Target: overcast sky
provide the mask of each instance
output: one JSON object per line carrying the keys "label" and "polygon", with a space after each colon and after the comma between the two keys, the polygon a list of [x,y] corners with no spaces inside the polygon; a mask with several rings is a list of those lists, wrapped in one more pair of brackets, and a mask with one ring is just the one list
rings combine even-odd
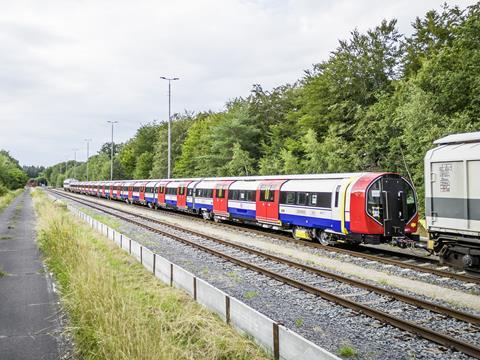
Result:
{"label": "overcast sky", "polygon": [[[411,21],[433,8],[439,9],[444,0],[289,0],[192,0],[188,1],[142,0],[135,1],[109,0],[14,0],[0,0],[0,148],[6,149],[23,164],[51,165],[74,157],[73,149],[78,147],[77,160],[86,160],[85,138],[92,138],[91,155],[110,139],[109,120],[119,121],[115,129],[115,141],[125,141],[133,135],[140,124],[168,118],[167,84],[159,76],[176,76],[181,78],[172,84],[172,112],[221,110],[228,99],[248,95],[253,83],[258,83],[267,89],[287,83],[293,83],[314,63],[327,59],[330,51],[355,28],[363,31],[376,25],[383,19],[397,18],[400,31],[409,34]],[[464,7],[476,1],[459,0],[446,2]]]}

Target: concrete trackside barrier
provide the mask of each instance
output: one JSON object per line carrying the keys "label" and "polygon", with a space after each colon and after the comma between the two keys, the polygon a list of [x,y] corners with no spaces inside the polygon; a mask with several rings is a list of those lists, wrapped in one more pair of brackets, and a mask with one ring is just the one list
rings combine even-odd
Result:
{"label": "concrete trackside barrier", "polygon": [[135,257],[139,262],[141,261],[142,251],[142,247],[140,244],[133,240],[131,240],[131,247],[130,251],[131,255]]}
{"label": "concrete trackside barrier", "polygon": [[336,355],[332,354],[294,332],[288,329],[237,299],[232,297],[179,266],[171,262],[131,239],[104,224],[99,222],[68,203],[67,208],[75,215],[86,222],[94,229],[107,237],[139,261],[148,270],[164,283],[182,289],[192,296],[197,302],[216,313],[225,321],[241,332],[252,336],[258,344],[268,351],[273,354],[274,359],[291,360],[302,359],[341,360]]}
{"label": "concrete trackside barrier", "polygon": [[196,281],[196,299],[199,303],[208,308],[212,310],[225,320],[227,320],[226,314],[227,314],[226,306],[226,302],[227,294],[213,286],[201,279],[197,278]]}
{"label": "concrete trackside barrier", "polygon": [[148,270],[152,272],[153,272],[154,258],[155,254],[149,249],[145,247],[142,247],[142,260],[141,262],[144,267]]}
{"label": "concrete trackside barrier", "polygon": [[242,302],[234,298],[230,298],[230,322],[233,326],[241,331],[241,332],[246,333],[252,336],[265,348],[274,350],[274,344],[273,327],[274,321]]}
{"label": "concrete trackside barrier", "polygon": [[173,265],[173,275],[172,273],[173,286],[180,288],[184,290],[189,293],[193,298],[195,290],[194,282],[195,276],[177,265]]}

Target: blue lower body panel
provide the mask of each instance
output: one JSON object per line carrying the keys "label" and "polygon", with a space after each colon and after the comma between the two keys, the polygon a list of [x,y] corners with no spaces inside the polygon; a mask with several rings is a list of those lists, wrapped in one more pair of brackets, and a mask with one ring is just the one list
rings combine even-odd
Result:
{"label": "blue lower body panel", "polygon": [[236,218],[245,219],[255,219],[256,217],[256,211],[254,210],[241,209],[232,207],[230,207],[229,206],[228,211],[232,217]]}
{"label": "blue lower body panel", "polygon": [[177,205],[177,201],[175,200],[166,200],[166,205],[168,206],[172,206],[176,207]]}
{"label": "blue lower body panel", "polygon": [[156,198],[149,197],[145,197],[145,201],[149,203],[156,203]]}
{"label": "blue lower body panel", "polygon": [[[311,217],[294,215],[280,214],[280,219],[283,224],[287,224],[304,227],[321,229],[323,230],[328,229],[332,230],[336,232],[341,232],[341,221],[337,220],[322,218]],[[349,222],[346,222],[346,227],[349,231]]]}
{"label": "blue lower body panel", "polygon": [[208,211],[212,211],[213,209],[213,205],[205,204],[195,204],[194,208],[197,209],[207,209]]}

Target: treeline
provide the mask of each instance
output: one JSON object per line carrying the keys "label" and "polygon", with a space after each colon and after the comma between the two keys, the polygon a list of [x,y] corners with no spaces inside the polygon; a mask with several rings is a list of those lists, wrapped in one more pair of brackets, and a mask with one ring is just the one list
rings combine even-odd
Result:
{"label": "treeline", "polygon": [[[480,3],[463,10],[445,5],[439,10],[432,10],[412,23],[412,35],[406,36],[399,33],[395,20],[385,21],[365,33],[354,30],[349,39],[340,41],[327,60],[314,65],[295,84],[280,86],[268,92],[259,85],[254,85],[249,96],[235,99],[227,103],[224,111],[178,115],[172,125],[172,160],[174,177],[255,175],[387,170],[399,172],[412,179],[419,192],[423,197],[423,157],[435,139],[450,133],[480,130]],[[167,123],[150,123],[140,127],[134,137],[116,149],[114,168],[114,178],[165,178],[167,173]],[[105,144],[101,151],[89,160],[90,179],[110,179],[109,144]],[[73,162],[55,165],[44,172],[50,183],[57,184],[66,177],[73,177]],[[86,164],[78,163],[75,169],[77,178],[86,179]]]}
{"label": "treeline", "polygon": [[28,179],[28,176],[23,170],[20,166],[17,160],[12,157],[8,152],[4,150],[0,150],[0,197],[9,191],[7,190],[14,190],[23,187],[26,183]]}

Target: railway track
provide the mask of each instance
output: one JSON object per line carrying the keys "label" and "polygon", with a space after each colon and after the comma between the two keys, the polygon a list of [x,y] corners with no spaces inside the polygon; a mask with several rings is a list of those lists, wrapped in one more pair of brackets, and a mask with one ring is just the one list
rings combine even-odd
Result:
{"label": "railway track", "polygon": [[[439,265],[437,260],[426,257],[383,249],[377,249],[370,247],[360,247],[356,250],[347,249],[343,247],[335,246],[325,246],[318,243],[310,242],[302,240],[295,240],[294,238],[266,229],[240,224],[219,223],[209,222],[209,225],[217,226],[241,233],[248,233],[291,243],[304,247],[322,250],[335,253],[377,262],[383,264],[396,266],[404,269],[408,269],[423,273],[435,275],[444,278],[449,278],[461,281],[467,283],[480,284],[480,276],[469,274],[463,271],[457,272],[452,269],[447,270],[444,266]],[[206,221],[191,214],[184,214],[167,210],[168,214],[173,217],[182,218],[201,223]],[[143,210],[156,211],[142,206]],[[117,208],[109,206],[112,210]]]}
{"label": "railway track", "polygon": [[[55,192],[56,194],[123,220],[150,231],[175,240],[271,278],[278,281],[366,315],[403,330],[410,332],[447,347],[451,347],[472,356],[480,358],[480,347],[459,337],[437,331],[439,326],[428,327],[394,315],[381,308],[387,305],[389,309],[402,307],[405,303],[416,308],[416,311],[427,311],[432,313],[432,322],[436,325],[443,317],[456,319],[458,327],[453,333],[460,333],[464,330],[476,333],[480,331],[480,317],[443,306],[421,299],[319,269],[241,245],[193,231],[155,219],[143,215],[135,214],[103,204],[88,202],[66,194]],[[366,291],[377,296],[376,301],[356,301],[351,299],[357,297],[361,298]],[[328,290],[317,285],[327,283]],[[344,284],[348,284],[350,288],[346,289]],[[374,306],[375,302],[381,306]]]}

